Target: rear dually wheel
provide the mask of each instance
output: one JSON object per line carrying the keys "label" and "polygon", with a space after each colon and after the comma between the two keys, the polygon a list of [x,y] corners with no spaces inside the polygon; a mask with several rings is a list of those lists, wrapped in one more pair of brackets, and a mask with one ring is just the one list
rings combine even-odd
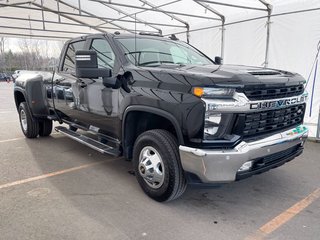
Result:
{"label": "rear dually wheel", "polygon": [[39,132],[39,124],[38,120],[33,117],[30,111],[26,102],[21,102],[18,109],[19,113],[19,118],[22,131],[27,138],[35,138],[38,136]]}

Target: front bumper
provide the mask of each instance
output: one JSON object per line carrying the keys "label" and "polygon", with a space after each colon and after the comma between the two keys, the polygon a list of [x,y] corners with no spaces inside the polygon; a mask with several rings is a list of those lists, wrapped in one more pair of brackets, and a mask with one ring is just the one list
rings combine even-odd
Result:
{"label": "front bumper", "polygon": [[[232,149],[222,150],[199,149],[182,146],[179,147],[181,161],[183,169],[187,172],[195,175],[200,179],[202,183],[223,183],[233,181],[259,173],[263,172],[271,168],[276,167],[290,160],[299,155],[302,151],[302,147],[308,135],[308,130],[303,124],[297,127],[271,136],[257,141],[249,142],[242,141],[242,142]],[[248,161],[252,161],[253,167],[246,171],[239,171],[242,165]],[[292,150],[292,152],[287,151]]]}

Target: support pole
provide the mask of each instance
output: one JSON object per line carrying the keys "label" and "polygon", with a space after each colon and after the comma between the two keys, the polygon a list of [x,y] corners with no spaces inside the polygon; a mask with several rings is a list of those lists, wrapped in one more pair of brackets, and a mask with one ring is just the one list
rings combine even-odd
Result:
{"label": "support pole", "polygon": [[179,18],[173,14],[166,12],[168,11],[163,10],[159,7],[145,0],[139,0],[139,1],[148,6],[151,7],[150,11],[157,11],[161,12],[166,15],[170,17],[170,18],[175,20],[185,25],[185,26],[187,30],[187,41],[189,44],[190,30],[190,25],[185,21]]}
{"label": "support pole", "polygon": [[58,22],[61,23],[60,9],[59,0],[57,0],[57,6],[58,18]]}
{"label": "support pole", "polygon": [[271,23],[272,5],[271,5],[265,0],[259,0],[267,9],[268,14],[267,19],[266,27],[267,27],[266,45],[265,58],[264,63],[264,67],[267,68],[269,63],[269,51],[270,39]]}
{"label": "support pole", "polygon": [[318,122],[317,127],[316,140],[319,141],[320,141],[320,107],[319,107]]}
{"label": "support pole", "polygon": [[44,8],[43,4],[43,0],[41,0],[41,8],[42,18],[43,30],[45,30],[45,24],[44,15],[43,6]]}
{"label": "support pole", "polygon": [[208,4],[202,3],[201,1],[203,0],[194,0],[194,2],[195,2],[206,9],[220,17],[221,21],[221,51],[220,56],[223,60],[224,56],[224,52],[225,36],[225,16],[218,11],[213,8]]}
{"label": "support pole", "polygon": [[226,31],[225,26],[225,19],[222,20],[221,31],[221,53],[220,55],[223,60],[224,58],[224,54],[225,38],[225,29]]}
{"label": "support pole", "polygon": [[269,63],[269,53],[270,37],[271,21],[271,15],[272,9],[268,9],[268,16],[266,26],[267,26],[267,30],[266,47],[265,56],[264,67],[267,68]]}
{"label": "support pole", "polygon": [[81,0],[78,0],[78,3],[79,15],[82,15],[81,6]]}
{"label": "support pole", "polygon": [[161,29],[154,26],[146,21],[143,20],[136,17],[137,13],[133,16],[132,16],[128,13],[119,8],[112,6],[114,5],[102,4],[105,6],[114,10],[115,11],[116,11],[126,16],[127,17],[135,20],[135,25],[138,21],[138,23],[142,23],[158,31],[160,35],[162,35],[162,31]]}
{"label": "support pole", "polygon": [[[133,14],[132,13],[127,16],[125,16],[121,17],[116,20],[108,21],[111,23],[115,21],[120,20],[122,19],[131,16],[129,17],[134,17],[135,14],[139,14],[147,11],[149,10],[143,10],[136,12]],[[157,8],[167,6],[173,4],[177,2],[179,2],[182,0],[173,0],[175,1],[165,3],[165,4],[158,5],[154,8]],[[101,25],[96,25],[99,26]]]}
{"label": "support pole", "polygon": [[187,42],[189,45],[190,39],[190,28],[189,24],[186,24],[186,30],[187,28],[186,34]]}

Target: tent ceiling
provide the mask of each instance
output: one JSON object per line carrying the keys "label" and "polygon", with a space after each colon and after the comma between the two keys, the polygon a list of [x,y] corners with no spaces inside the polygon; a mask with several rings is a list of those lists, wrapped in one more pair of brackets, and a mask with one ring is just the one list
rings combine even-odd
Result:
{"label": "tent ceiling", "polygon": [[69,39],[80,35],[93,33],[118,31],[123,32],[145,32],[169,34],[175,32],[188,31],[203,23],[213,23],[223,25],[231,14],[252,11],[257,11],[262,16],[266,16],[268,12],[268,4],[263,0],[225,0],[221,1],[209,0],[108,0],[9,0],[0,0],[0,35],[6,36],[27,37],[34,37],[50,39]]}

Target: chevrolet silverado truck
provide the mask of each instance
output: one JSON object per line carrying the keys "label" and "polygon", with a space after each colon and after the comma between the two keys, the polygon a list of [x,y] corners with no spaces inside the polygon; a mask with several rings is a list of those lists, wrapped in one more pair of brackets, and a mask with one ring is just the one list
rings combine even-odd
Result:
{"label": "chevrolet silverado truck", "polygon": [[307,95],[304,91],[305,80],[298,74],[286,71],[246,66],[230,65],[222,65],[217,56],[215,62],[194,47],[173,37],[152,36],[145,34],[124,34],[117,33],[90,35],[67,41],[61,53],[59,65],[54,73],[33,73],[23,74],[15,81],[14,96],[20,119],[21,129],[27,138],[45,137],[51,134],[53,121],[59,122],[55,130],[102,153],[120,156],[132,161],[134,170],[138,183],[146,194],[157,201],[170,201],[182,195],[188,184],[202,186],[214,186],[243,179],[279,166],[293,159],[302,153],[308,130],[303,124]]}

